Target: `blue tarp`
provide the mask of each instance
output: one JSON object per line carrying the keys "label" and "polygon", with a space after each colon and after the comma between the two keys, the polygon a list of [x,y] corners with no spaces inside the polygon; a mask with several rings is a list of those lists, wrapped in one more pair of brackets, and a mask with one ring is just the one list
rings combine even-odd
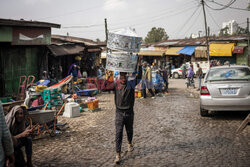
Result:
{"label": "blue tarp", "polygon": [[191,55],[190,56],[194,53],[196,46],[185,46],[184,48],[176,52],[178,53],[187,55]]}

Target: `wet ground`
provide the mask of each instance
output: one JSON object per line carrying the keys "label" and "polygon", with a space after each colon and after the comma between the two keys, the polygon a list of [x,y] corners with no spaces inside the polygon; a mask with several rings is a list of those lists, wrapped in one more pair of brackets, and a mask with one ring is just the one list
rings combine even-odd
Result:
{"label": "wet ground", "polygon": [[[154,99],[149,98],[145,99],[136,99],[134,110],[135,110],[134,133],[134,142],[135,150],[131,153],[126,153],[126,132],[123,140],[122,164],[116,166],[200,166],[250,166],[250,129],[249,125],[239,136],[235,133],[242,120],[246,117],[247,113],[237,112],[227,112],[217,113],[212,117],[206,117],[204,118],[199,115],[199,99],[190,97],[190,93],[185,89],[183,80],[170,80],[170,94],[165,97],[158,97]],[[112,94],[107,93],[99,96],[101,111],[97,112],[85,112],[81,114],[81,117],[68,119],[60,117],[60,122],[67,122],[70,128],[54,137],[45,136],[41,139],[35,140],[33,146],[34,157],[33,155],[34,166],[71,166],[114,166],[115,150],[115,129],[114,124],[115,108]]]}

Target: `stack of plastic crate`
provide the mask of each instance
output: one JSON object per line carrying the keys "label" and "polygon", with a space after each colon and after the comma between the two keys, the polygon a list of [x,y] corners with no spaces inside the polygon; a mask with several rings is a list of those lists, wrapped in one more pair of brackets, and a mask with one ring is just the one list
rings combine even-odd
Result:
{"label": "stack of plastic crate", "polygon": [[63,104],[61,90],[60,88],[55,88],[51,89],[45,89],[42,94],[42,98],[43,98],[45,104],[47,104],[48,102],[47,108],[49,108],[49,109],[54,106],[58,106]]}

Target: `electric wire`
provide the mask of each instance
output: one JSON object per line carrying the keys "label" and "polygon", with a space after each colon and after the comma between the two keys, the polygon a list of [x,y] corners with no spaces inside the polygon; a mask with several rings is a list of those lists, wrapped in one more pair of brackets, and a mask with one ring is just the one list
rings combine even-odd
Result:
{"label": "electric wire", "polygon": [[[233,9],[246,11],[250,11],[249,9],[247,9],[235,7],[228,6],[228,8]],[[213,0],[210,0],[212,1],[208,1],[211,2],[220,6],[224,7],[226,6]]]}
{"label": "electric wire", "polygon": [[[145,26],[145,25],[153,23],[153,22],[162,21],[162,18],[173,16],[175,16],[186,12],[192,9],[193,9],[194,6],[190,7],[181,11],[174,13],[169,14],[171,15],[164,15],[153,18],[150,19],[152,20],[148,20],[148,19],[144,21],[140,23],[131,24],[127,24],[126,27],[130,26],[131,27],[137,27],[143,25],[141,26]],[[109,26],[113,28],[109,29],[112,31],[120,29],[124,27],[125,26],[113,27],[111,26],[113,25]],[[146,21],[146,23],[144,22]]]}
{"label": "electric wire", "polygon": [[207,12],[210,17],[217,27],[220,28],[219,24],[217,23],[212,15],[208,9]]}
{"label": "electric wire", "polygon": [[[157,19],[158,20],[160,18],[164,17],[168,16],[167,17],[175,15],[175,13],[173,14],[174,10],[175,11],[177,10],[173,8],[169,8],[173,10],[170,10],[166,9],[162,12],[161,12],[156,15],[149,17],[148,17],[144,15],[146,14],[142,15],[146,22],[147,21],[148,23],[148,20],[153,21],[155,20],[153,19]],[[63,26],[62,28],[86,28],[99,27],[104,25],[104,23],[102,24],[96,24],[88,26],[86,25],[67,26]],[[123,24],[117,24],[117,21],[116,24],[112,24],[112,22],[109,22],[109,26],[120,26],[125,24],[123,23],[130,23],[130,25],[131,25],[131,19],[127,18],[123,19],[120,19],[118,23],[120,22]],[[182,10],[181,11],[176,13],[178,16],[178,14],[186,11],[194,7],[193,5],[191,8],[186,8]],[[133,17],[133,20],[135,21],[132,21],[133,22],[136,22],[137,20],[141,21],[140,17]],[[190,0],[189,2],[182,5],[186,7],[187,4],[190,4]],[[127,21],[123,21],[121,20],[129,20]],[[170,14],[171,15],[166,15],[166,14]],[[191,2],[193,2],[192,0]],[[137,25],[136,23],[135,25]],[[133,25],[134,27],[134,24]]]}
{"label": "electric wire", "polygon": [[180,30],[179,28],[177,32],[179,32],[178,35],[178,36],[181,34],[179,33],[183,31],[181,30],[183,30],[185,26],[188,22],[194,15],[198,10],[199,9],[201,5],[198,5],[196,9],[194,11],[190,16],[184,23],[181,27]]}
{"label": "electric wire", "polygon": [[[223,7],[221,8],[214,8],[210,6],[205,2],[204,3],[205,5],[211,9],[216,10],[223,10],[229,7],[234,3],[237,1],[235,0],[231,0],[227,5],[223,5]],[[215,2],[213,0],[211,1],[208,2]]]}
{"label": "electric wire", "polygon": [[191,30],[190,29],[195,25],[195,22],[196,24],[199,17],[202,10],[203,9],[199,8],[200,9],[197,16],[196,17],[192,23],[185,32],[184,35],[185,37],[187,33],[187,32]]}
{"label": "electric wire", "polygon": [[[168,13],[172,13],[179,9],[182,9],[179,7],[185,6],[183,7],[187,7],[188,4],[190,4],[190,2],[194,2],[196,0],[193,0],[188,2],[184,4],[181,4],[183,5],[177,7],[165,8],[159,11],[163,11],[164,12],[161,12],[154,16],[150,17],[151,18],[157,17],[168,14]],[[143,14],[141,15],[133,16],[132,19],[138,20],[139,19],[142,17],[143,18],[145,18],[145,14]],[[119,19],[119,21],[115,23],[120,23],[118,22],[124,23],[124,21],[129,20],[127,21],[131,21],[131,18],[124,18],[123,19]],[[149,17],[146,16],[148,20]],[[153,11],[150,12],[154,13]],[[158,11],[160,10],[156,10]]]}

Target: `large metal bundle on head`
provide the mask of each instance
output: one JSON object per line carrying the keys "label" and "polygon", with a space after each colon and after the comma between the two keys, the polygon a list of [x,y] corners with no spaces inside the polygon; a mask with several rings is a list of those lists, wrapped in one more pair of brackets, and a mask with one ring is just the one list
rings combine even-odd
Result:
{"label": "large metal bundle on head", "polygon": [[128,29],[124,29],[117,31],[113,32],[109,32],[108,36],[107,47],[110,51],[107,55],[107,60],[106,67],[107,69],[112,71],[127,72],[134,72],[136,67],[137,62],[137,58],[136,54],[132,54],[138,52],[139,52],[141,44],[142,38],[137,35],[131,28],[126,28]]}
{"label": "large metal bundle on head", "polygon": [[137,62],[137,58],[136,54],[129,53],[125,52],[114,52],[112,53],[108,53],[107,56],[107,60],[106,67],[107,69],[112,71],[127,72],[134,72],[136,67]]}

